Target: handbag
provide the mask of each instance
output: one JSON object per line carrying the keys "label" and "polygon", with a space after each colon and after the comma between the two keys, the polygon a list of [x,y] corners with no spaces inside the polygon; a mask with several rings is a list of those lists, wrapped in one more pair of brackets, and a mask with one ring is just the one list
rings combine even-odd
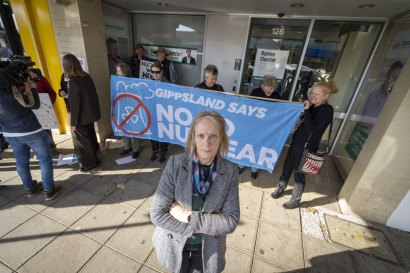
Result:
{"label": "handbag", "polygon": [[332,129],[333,121],[330,124],[329,133],[326,150],[325,152],[319,152],[317,153],[311,152],[306,148],[309,141],[310,141],[312,134],[310,134],[306,143],[305,144],[301,160],[299,165],[298,172],[302,172],[306,174],[319,174],[322,166],[324,162],[325,158],[328,153],[329,147],[329,143]]}

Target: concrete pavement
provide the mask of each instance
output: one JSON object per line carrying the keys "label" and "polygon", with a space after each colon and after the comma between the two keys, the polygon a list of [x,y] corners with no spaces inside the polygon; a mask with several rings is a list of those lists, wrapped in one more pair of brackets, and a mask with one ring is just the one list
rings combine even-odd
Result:
{"label": "concrete pavement", "polygon": [[[165,164],[150,161],[150,143],[142,140],[142,152],[137,161],[124,165],[116,165],[121,148],[100,151],[101,164],[97,169],[86,173],[80,172],[77,166],[55,167],[55,182],[63,186],[63,191],[57,199],[45,202],[42,194],[28,199],[15,170],[15,163],[10,148],[2,153],[0,163],[0,184],[8,187],[0,193],[0,273],[19,272],[38,273],[73,272],[168,272],[157,263],[151,240],[155,226],[150,222],[149,211],[150,202]],[[290,198],[291,188],[287,190],[285,196],[276,200],[269,197],[275,186],[284,159],[283,154],[273,175],[261,170],[257,179],[251,180],[249,168],[240,177],[241,221],[235,232],[227,237],[226,272],[351,272],[359,273],[410,272],[410,234],[365,221],[340,213],[336,197],[342,183],[331,160],[327,161],[321,176],[309,176],[302,201],[305,208],[286,211],[280,206]],[[72,152],[71,139],[58,135],[56,141],[61,152],[67,154]],[[31,162],[33,176],[41,181],[38,163],[34,158]],[[183,149],[172,145],[170,152],[175,153]]]}

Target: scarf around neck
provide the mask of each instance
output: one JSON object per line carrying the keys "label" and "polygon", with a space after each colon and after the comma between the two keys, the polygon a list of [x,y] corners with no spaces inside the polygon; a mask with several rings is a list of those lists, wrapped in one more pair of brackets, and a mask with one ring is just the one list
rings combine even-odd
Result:
{"label": "scarf around neck", "polygon": [[195,157],[194,156],[192,163],[194,188],[195,192],[199,194],[201,196],[206,196],[209,192],[213,182],[214,182],[217,175],[216,170],[216,157],[212,164],[211,163],[209,174],[205,177],[206,175],[201,167],[200,160]]}

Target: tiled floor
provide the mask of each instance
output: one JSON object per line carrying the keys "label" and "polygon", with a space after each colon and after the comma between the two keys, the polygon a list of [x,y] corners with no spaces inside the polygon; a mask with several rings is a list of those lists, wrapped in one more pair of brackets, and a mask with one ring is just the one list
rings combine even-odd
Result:
{"label": "tiled floor", "polygon": [[[141,156],[134,162],[124,165],[114,164],[119,157],[120,148],[100,152],[101,166],[89,173],[81,173],[76,166],[55,167],[55,181],[63,187],[63,193],[55,200],[45,202],[41,195],[27,199],[16,171],[13,157],[10,149],[4,152],[0,161],[0,184],[8,187],[0,194],[0,273],[7,272],[51,273],[60,272],[168,272],[157,262],[151,239],[155,228],[149,217],[149,207],[164,165],[149,160],[150,146],[148,141],[143,141]],[[280,205],[290,198],[291,186],[284,197],[276,200],[269,197],[276,184],[283,161],[283,152],[274,174],[260,171],[257,179],[251,180],[249,168],[239,177],[240,185],[241,220],[235,232],[227,237],[226,272],[381,272],[407,272],[410,268],[410,234],[383,227],[379,227],[389,241],[398,262],[388,262],[384,259],[370,255],[364,250],[355,250],[333,242],[305,234],[302,228],[303,220],[299,209],[285,210]],[[329,159],[321,176],[308,176],[306,189],[302,200],[305,207],[312,206],[327,213],[340,214],[336,197],[342,183]],[[71,139],[64,137],[56,136],[56,141],[61,152],[69,154],[72,150]],[[38,161],[32,159],[33,176],[40,181]],[[181,151],[177,146],[171,146],[171,153]]]}

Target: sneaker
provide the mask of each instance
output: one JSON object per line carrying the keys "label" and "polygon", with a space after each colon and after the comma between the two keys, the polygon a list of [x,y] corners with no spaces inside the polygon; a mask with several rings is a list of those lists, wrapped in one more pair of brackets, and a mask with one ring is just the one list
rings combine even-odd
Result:
{"label": "sneaker", "polygon": [[296,200],[291,200],[287,202],[282,205],[285,209],[294,209],[299,207],[300,205],[300,199],[294,199]]}
{"label": "sneaker", "polygon": [[252,179],[256,179],[258,174],[256,173],[258,172],[251,172],[251,177]]}
{"label": "sneaker", "polygon": [[120,154],[122,156],[124,156],[130,153],[131,151],[132,153],[132,149],[125,149],[121,151]]}
{"label": "sneaker", "polygon": [[159,160],[160,163],[164,163],[162,162],[166,161],[166,155],[162,154],[161,153]]}
{"label": "sneaker", "polygon": [[133,160],[134,159],[138,158],[139,154],[139,152],[133,152],[132,155]]}
{"label": "sneaker", "polygon": [[238,167],[239,169],[239,174],[242,174],[245,169],[245,167]]}
{"label": "sneaker", "polygon": [[279,186],[277,186],[275,190],[271,195],[272,198],[277,199],[284,193],[284,189]]}
{"label": "sneaker", "polygon": [[29,190],[26,191],[26,197],[30,198],[31,197],[36,196],[41,190],[42,192],[43,187],[42,182],[38,182],[38,184],[35,180],[36,184],[36,185],[33,189]]}
{"label": "sneaker", "polygon": [[155,152],[155,150],[152,154],[151,158],[150,159],[151,161],[155,161],[158,157],[158,152]]}
{"label": "sneaker", "polygon": [[61,186],[56,186],[54,189],[48,192],[44,192],[44,196],[46,201],[48,201],[54,199],[61,191]]}

